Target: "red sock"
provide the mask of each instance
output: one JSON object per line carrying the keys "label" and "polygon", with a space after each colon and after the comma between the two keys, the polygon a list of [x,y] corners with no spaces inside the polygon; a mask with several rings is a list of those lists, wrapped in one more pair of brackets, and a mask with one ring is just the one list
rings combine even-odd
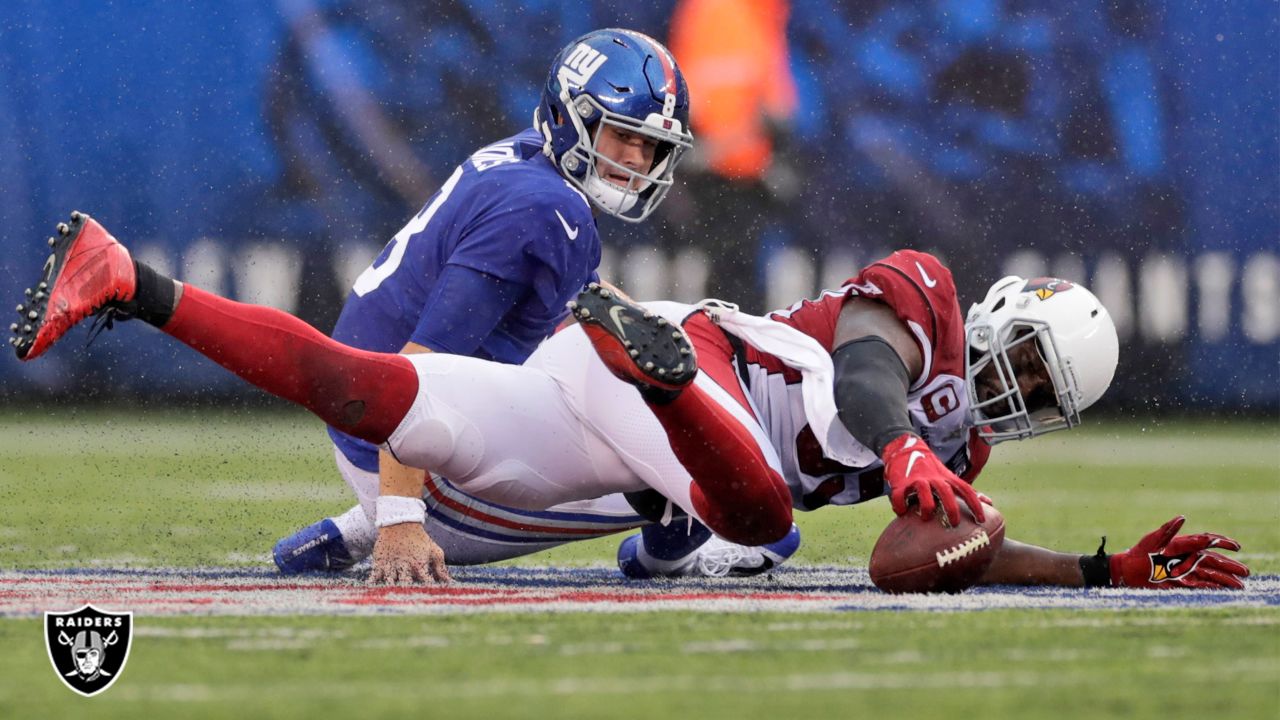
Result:
{"label": "red sock", "polygon": [[373,444],[385,442],[401,421],[415,399],[418,387],[417,374],[410,361],[401,355],[368,352],[340,344],[292,315],[273,308],[235,302],[184,283],[176,309],[162,330],[254,385],[274,395],[303,406],[330,425]]}
{"label": "red sock", "polygon": [[728,540],[743,545],[756,546],[779,540],[789,532],[792,522],[792,500],[785,481],[768,463],[751,433],[724,408],[709,398],[701,388],[690,384],[672,403],[649,406],[666,431],[675,455],[693,478],[691,493],[694,510],[715,533]]}

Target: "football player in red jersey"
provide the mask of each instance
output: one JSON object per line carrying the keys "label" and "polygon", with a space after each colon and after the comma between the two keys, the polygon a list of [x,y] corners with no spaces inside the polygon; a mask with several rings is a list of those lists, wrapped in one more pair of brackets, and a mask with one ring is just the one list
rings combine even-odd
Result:
{"label": "football player in red jersey", "polygon": [[[1118,358],[1115,330],[1106,312],[1089,291],[1061,280],[1005,278],[962,321],[950,273],[930,255],[905,250],[870,265],[838,290],[762,319],[727,306],[632,302],[594,285],[572,306],[579,324],[555,335],[518,368],[440,353],[412,357],[365,352],[339,344],[282,311],[233,302],[161,276],[137,262],[94,220],[81,215],[59,243],[36,291],[47,298],[23,317],[32,326],[18,350],[50,346],[78,321],[101,310],[142,318],[266,391],[301,405],[331,424],[385,448],[403,463],[447,476],[464,492],[512,507],[536,509],[611,493],[659,492],[666,501],[665,518],[679,508],[729,542],[752,546],[775,542],[791,531],[792,509],[854,502],[888,492],[895,511],[903,514],[912,495],[927,516],[938,506],[955,519],[962,501],[981,519],[983,503],[968,482],[985,461],[989,443],[1071,427],[1108,386]],[[1008,541],[984,580],[1041,584],[1241,587],[1247,568],[1215,551],[1239,546],[1218,534],[1178,536],[1182,519],[1176,518],[1125,553],[1081,557]],[[421,516],[421,500],[378,504],[379,524]]]}

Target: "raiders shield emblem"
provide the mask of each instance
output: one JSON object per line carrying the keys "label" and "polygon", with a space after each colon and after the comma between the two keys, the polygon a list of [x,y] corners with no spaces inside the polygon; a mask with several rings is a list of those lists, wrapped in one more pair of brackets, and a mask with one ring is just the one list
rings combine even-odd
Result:
{"label": "raiders shield emblem", "polygon": [[45,637],[47,650],[56,675],[72,690],[87,697],[103,692],[115,682],[127,662],[130,646],[133,612],[114,613],[101,611],[88,604],[77,610],[65,613],[45,612]]}

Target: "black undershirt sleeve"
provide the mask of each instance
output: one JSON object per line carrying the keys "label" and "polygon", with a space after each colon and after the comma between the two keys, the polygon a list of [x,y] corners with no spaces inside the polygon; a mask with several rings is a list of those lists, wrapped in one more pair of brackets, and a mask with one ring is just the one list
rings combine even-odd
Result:
{"label": "black undershirt sleeve", "polygon": [[843,344],[832,353],[835,376],[835,399],[841,421],[854,438],[880,456],[888,443],[902,434],[914,432],[908,414],[907,397],[910,381],[907,369],[902,359],[887,341],[877,336],[867,336]]}

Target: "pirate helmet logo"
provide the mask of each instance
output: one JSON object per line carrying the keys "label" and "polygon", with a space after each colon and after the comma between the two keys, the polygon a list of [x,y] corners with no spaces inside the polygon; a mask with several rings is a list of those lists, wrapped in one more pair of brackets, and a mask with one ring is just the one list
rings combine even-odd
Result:
{"label": "pirate helmet logo", "polygon": [[46,646],[51,662],[58,677],[72,690],[87,697],[103,692],[115,682],[128,659],[132,626],[132,612],[114,613],[101,611],[88,604],[77,610],[65,613],[45,612],[45,632]]}
{"label": "pirate helmet logo", "polygon": [[1069,290],[1074,287],[1074,284],[1068,281],[1056,278],[1048,277],[1038,277],[1027,281],[1022,292],[1033,292],[1041,300],[1047,300],[1055,294]]}

